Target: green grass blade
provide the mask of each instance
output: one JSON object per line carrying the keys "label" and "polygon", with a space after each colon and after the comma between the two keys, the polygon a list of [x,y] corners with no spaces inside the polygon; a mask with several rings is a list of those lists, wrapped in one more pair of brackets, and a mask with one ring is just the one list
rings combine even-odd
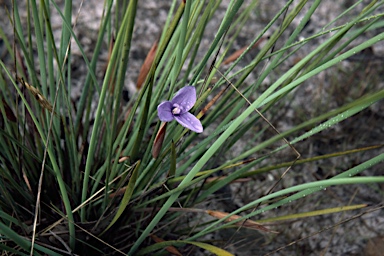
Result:
{"label": "green grass blade", "polygon": [[[196,235],[188,238],[192,240],[197,238],[203,235],[218,229],[216,226],[223,221],[233,215],[236,215],[247,209],[251,209],[264,202],[276,198],[292,193],[297,192],[293,195],[283,199],[276,203],[271,204],[244,216],[240,219],[238,221],[253,217],[261,213],[294,201],[298,199],[309,195],[315,192],[322,190],[327,187],[337,185],[359,184],[380,183],[384,182],[384,177],[369,177],[347,178],[345,177],[350,177],[374,165],[384,161],[384,154],[381,154],[345,172],[330,179],[326,180],[307,183],[298,185],[275,192],[260,198],[236,210],[224,218],[217,221],[207,227]],[[233,224],[233,221],[223,225],[228,225]]]}
{"label": "green grass blade", "polygon": [[[104,104],[108,89],[108,83],[110,78],[112,74],[111,65],[109,65],[104,81],[97,108],[96,113],[94,125],[91,136],[89,148],[86,161],[81,200],[81,202],[85,202],[87,196],[87,192],[89,184],[89,178],[94,159],[95,148],[98,141],[98,135],[102,124],[101,122],[103,117],[102,112],[104,108]],[[111,59],[111,63],[114,63],[119,57],[119,48],[125,41],[129,39],[131,35],[126,30],[129,23],[136,10],[137,1],[130,1],[129,6],[124,18],[123,25],[120,29],[112,55]],[[85,207],[80,210],[81,221],[85,221],[86,213]],[[125,56],[120,56],[124,61]],[[124,54],[128,54],[125,51]],[[123,38],[125,36],[128,38]]]}
{"label": "green grass blade", "polygon": [[140,165],[140,161],[138,161],[134,170],[133,171],[131,178],[130,176],[129,182],[126,189],[120,205],[118,209],[116,214],[109,225],[107,227],[100,235],[100,236],[106,232],[109,228],[113,226],[116,221],[117,221],[128,205],[132,196],[135,186],[137,180],[139,167]]}
{"label": "green grass blade", "polygon": [[[8,239],[9,239],[14,242],[19,246],[26,251],[30,251],[31,246],[31,242],[26,240],[20,236],[13,230],[4,224],[5,223],[0,222],[0,233],[6,237]],[[45,254],[46,255],[59,256],[62,254],[59,254],[49,249],[37,244],[34,244],[34,247],[37,249],[34,252],[34,255],[42,255],[36,251],[37,250],[38,250]]]}
{"label": "green grass blade", "polygon": [[367,205],[365,204],[360,204],[358,205],[353,205],[330,208],[319,210],[288,215],[270,218],[259,220],[256,222],[261,223],[268,223],[272,222],[281,221],[295,220],[301,218],[305,218],[329,214],[342,212],[359,209],[367,207]]}
{"label": "green grass blade", "polygon": [[[57,180],[62,198],[67,214],[68,214],[69,224],[70,242],[71,248],[75,248],[75,229],[73,224],[74,222],[71,206],[67,190],[66,185],[61,174],[61,172],[56,160],[56,156],[53,151],[51,140],[47,148],[48,155],[53,167],[54,173]],[[41,125],[38,121],[32,110],[20,89],[12,79],[11,75],[4,65],[4,63],[0,60],[0,64],[7,73],[8,77],[12,80],[12,83],[19,96],[20,96],[32,119],[37,129],[42,142],[45,146],[47,140],[43,129]]]}

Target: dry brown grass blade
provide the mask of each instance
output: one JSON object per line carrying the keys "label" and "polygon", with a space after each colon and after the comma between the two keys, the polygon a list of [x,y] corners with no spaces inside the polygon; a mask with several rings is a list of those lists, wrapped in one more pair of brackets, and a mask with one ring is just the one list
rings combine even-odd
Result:
{"label": "dry brown grass blade", "polygon": [[127,186],[123,187],[117,190],[116,192],[109,194],[109,198],[113,199],[111,198],[113,198],[124,194],[127,188]]}
{"label": "dry brown grass blade", "polygon": [[222,89],[211,101],[199,112],[198,117],[201,118],[201,116],[205,115],[205,114],[212,106],[224,93],[228,88],[229,86],[229,85],[225,87],[227,88]]}
{"label": "dry brown grass blade", "polygon": [[104,74],[105,74],[107,69],[110,62],[110,61],[112,54],[115,43],[115,38],[114,34],[112,34],[110,40],[110,42],[108,50],[108,54],[107,63],[105,65],[104,70]]}
{"label": "dry brown grass blade", "polygon": [[[241,56],[241,54],[250,46],[245,46],[240,49],[236,51],[227,58],[222,62],[222,65],[226,65],[234,61]],[[256,48],[261,43],[266,39],[262,37],[256,42],[255,43],[251,48],[252,49]]]}
{"label": "dry brown grass blade", "polygon": [[[270,230],[262,225],[254,221],[247,219],[246,220],[237,222],[233,224],[239,227],[243,227],[247,228],[261,231],[265,232],[278,233],[278,232]],[[206,213],[207,213],[213,217],[217,218],[218,219],[222,219],[228,216],[230,214],[225,212],[207,210]],[[225,220],[225,222],[230,222],[242,218],[242,216],[236,215],[232,215]]]}
{"label": "dry brown grass blade", "polygon": [[[170,253],[173,255],[182,256],[182,254],[173,246],[167,246],[165,249]],[[164,239],[158,237],[158,236],[151,234],[150,237],[157,243],[163,242],[166,240],[162,240]]]}
{"label": "dry brown grass blade", "polygon": [[33,191],[31,187],[30,183],[24,168],[22,168],[22,175],[25,182],[27,186],[29,191],[32,193],[33,193]]}
{"label": "dry brown grass blade", "polygon": [[[109,65],[113,65],[113,70],[112,74],[115,74],[116,66],[116,64],[115,63],[111,63],[110,61],[115,42],[115,38],[113,34],[112,35],[110,41],[108,52],[108,55],[107,62],[104,68],[104,76],[103,76],[104,78]],[[109,80],[108,83],[109,87],[108,87],[110,92],[113,93],[115,84],[115,75],[111,75]]]}
{"label": "dry brown grass blade", "polygon": [[118,163],[121,163],[130,159],[130,157],[128,156],[125,156],[121,157],[118,161]]}
{"label": "dry brown grass blade", "polygon": [[158,45],[158,41],[156,40],[153,44],[147,55],[141,68],[139,74],[137,81],[136,88],[139,89],[141,88],[143,83],[144,83],[149,72],[151,68],[153,62],[155,58]]}
{"label": "dry brown grass blade", "polygon": [[[128,160],[130,160],[130,156],[121,156],[118,160],[117,162],[120,164]],[[113,163],[116,161],[113,159],[112,158],[111,163]]]}
{"label": "dry brown grass blade", "polygon": [[51,113],[53,112],[56,114],[53,110],[53,108],[49,101],[47,100],[37,88],[24,81],[24,79],[18,76],[16,76],[17,81],[20,83],[30,91],[41,106],[46,109]]}
{"label": "dry brown grass blade", "polygon": [[163,142],[165,137],[166,131],[166,127],[167,123],[163,121],[158,131],[153,143],[152,154],[153,158],[157,158],[161,150]]}

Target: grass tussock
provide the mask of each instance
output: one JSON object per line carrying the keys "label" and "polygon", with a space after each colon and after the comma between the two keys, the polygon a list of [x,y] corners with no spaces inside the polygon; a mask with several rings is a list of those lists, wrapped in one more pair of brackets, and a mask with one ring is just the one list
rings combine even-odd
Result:
{"label": "grass tussock", "polygon": [[[97,30],[82,33],[82,19],[87,16],[86,2],[58,1],[29,1],[19,5],[15,2],[3,3],[8,26],[0,26],[2,49],[0,80],[0,249],[10,255],[195,255],[206,251],[218,255],[229,255],[244,248],[255,255],[315,250],[313,245],[299,245],[307,238],[327,231],[315,224],[317,218],[342,215],[341,219],[327,223],[328,227],[347,226],[347,222],[382,209],[381,188],[384,178],[380,170],[384,159],[381,128],[384,92],[382,82],[382,58],[379,45],[384,40],[383,1],[364,2],[342,5],[329,20],[319,19],[328,1],[280,1],[269,7],[257,1],[175,1],[161,9],[168,11],[159,34],[145,41],[148,48],[137,68],[134,57],[145,8],[139,1],[105,1]],[[194,86],[196,97],[189,92],[180,94],[187,85]],[[91,49],[83,41],[90,33],[94,39]],[[122,96],[133,79],[134,83],[125,101]],[[200,122],[204,129],[201,134],[193,122]],[[157,108],[164,100],[169,108]],[[347,190],[349,196],[334,196]]]}

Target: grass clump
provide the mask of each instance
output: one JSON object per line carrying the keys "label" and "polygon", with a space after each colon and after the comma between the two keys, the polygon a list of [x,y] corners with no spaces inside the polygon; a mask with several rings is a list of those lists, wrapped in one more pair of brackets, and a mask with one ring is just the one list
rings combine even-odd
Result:
{"label": "grass clump", "polygon": [[[0,61],[1,109],[0,152],[0,229],[2,250],[17,254],[43,255],[126,254],[131,255],[196,253],[196,247],[220,255],[231,255],[228,248],[244,228],[257,237],[275,237],[282,230],[271,228],[266,224],[312,217],[367,208],[365,203],[349,205],[348,201],[316,208],[307,208],[316,198],[308,199],[303,207],[276,217],[268,216],[274,209],[300,205],[300,200],[324,193],[324,188],[367,184],[376,189],[384,177],[370,171],[383,161],[384,154],[378,153],[382,145],[377,142],[352,144],[347,131],[342,134],[347,138],[319,154],[309,154],[303,144],[346,122],[358,121],[359,114],[372,110],[384,97],[384,90],[378,85],[379,79],[359,84],[345,100],[335,99],[328,109],[320,107],[325,100],[321,94],[310,104],[300,106],[297,96],[305,94],[306,87],[330,70],[350,70],[341,65],[383,41],[383,1],[357,2],[339,14],[327,24],[302,37],[306,27],[322,6],[321,1],[288,1],[276,10],[260,31],[256,31],[242,50],[234,51],[242,30],[254,22],[253,14],[263,6],[256,1],[230,1],[213,34],[209,29],[223,5],[220,1],[173,1],[159,39],[154,41],[138,76],[135,92],[127,103],[122,100],[131,63],[132,46],[135,42],[134,29],[141,20],[136,17],[140,6],[138,1],[105,1],[97,38],[91,55],[79,40],[77,20],[86,11],[81,9],[75,14],[71,0],[59,5],[54,1],[29,1],[26,5],[9,4],[6,9],[12,29],[7,31],[1,27],[0,34],[6,48],[5,58]],[[187,85],[195,86],[198,98],[190,112],[200,119],[205,132],[193,133],[176,122],[160,123],[156,108],[161,102],[172,99],[177,91]],[[360,161],[348,166],[343,166],[318,180],[289,178],[294,169],[313,163],[320,165],[324,160],[339,159],[354,154]],[[224,197],[223,202],[232,206],[220,207],[218,196],[231,194],[236,182],[254,192],[257,185],[264,191],[236,205],[235,200]],[[85,69],[80,95],[76,95],[74,69]],[[225,231],[232,230],[234,234],[223,241],[212,241],[209,236]],[[102,52],[109,49],[105,72],[99,73]],[[287,107],[295,113],[311,112],[307,117],[292,118],[289,123],[280,121],[292,116]],[[335,81],[328,89],[337,94],[344,90],[335,74]],[[58,38],[52,17],[61,17],[61,32]],[[207,48],[201,42],[215,34]],[[74,53],[76,47],[81,55],[81,61]],[[274,176],[272,184],[264,179]],[[260,249],[259,254],[268,252]]]}

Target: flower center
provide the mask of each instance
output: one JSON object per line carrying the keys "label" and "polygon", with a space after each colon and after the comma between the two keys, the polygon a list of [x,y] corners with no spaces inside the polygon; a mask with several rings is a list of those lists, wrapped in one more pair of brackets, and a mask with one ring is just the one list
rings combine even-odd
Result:
{"label": "flower center", "polygon": [[178,104],[174,103],[176,104],[173,104],[172,113],[173,114],[175,115],[180,114],[181,110],[181,108]]}
{"label": "flower center", "polygon": [[176,107],[172,109],[172,113],[175,115],[180,114],[181,110],[178,108]]}

